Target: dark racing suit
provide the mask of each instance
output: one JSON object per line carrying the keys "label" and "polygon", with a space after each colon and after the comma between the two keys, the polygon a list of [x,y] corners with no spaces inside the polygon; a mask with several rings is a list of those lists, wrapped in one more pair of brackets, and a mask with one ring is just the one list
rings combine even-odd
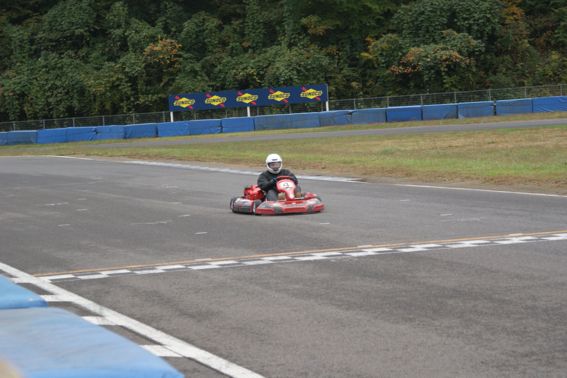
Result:
{"label": "dark racing suit", "polygon": [[298,184],[298,180],[294,174],[290,170],[283,169],[277,174],[272,173],[267,170],[261,173],[258,178],[257,184],[266,194],[266,200],[271,201],[278,201],[278,195],[276,187],[277,177],[282,176],[289,176],[296,185],[296,191],[301,191],[301,190]]}

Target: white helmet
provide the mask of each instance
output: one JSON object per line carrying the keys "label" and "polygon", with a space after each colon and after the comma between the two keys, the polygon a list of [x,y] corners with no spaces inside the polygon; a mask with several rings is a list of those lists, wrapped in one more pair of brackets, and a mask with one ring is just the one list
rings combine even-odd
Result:
{"label": "white helmet", "polygon": [[271,154],[267,156],[266,161],[266,166],[269,172],[273,174],[278,174],[281,170],[283,166],[283,162],[281,157],[277,154]]}

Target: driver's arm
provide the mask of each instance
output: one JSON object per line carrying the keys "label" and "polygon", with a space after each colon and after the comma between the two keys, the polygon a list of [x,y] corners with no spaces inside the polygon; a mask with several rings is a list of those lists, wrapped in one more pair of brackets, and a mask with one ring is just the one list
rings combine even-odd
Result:
{"label": "driver's arm", "polygon": [[276,183],[276,180],[269,177],[266,175],[262,174],[258,177],[257,184],[260,188],[261,189],[266,192],[274,187]]}
{"label": "driver's arm", "polygon": [[293,173],[289,172],[289,176],[296,185],[298,185],[298,180],[297,178]]}

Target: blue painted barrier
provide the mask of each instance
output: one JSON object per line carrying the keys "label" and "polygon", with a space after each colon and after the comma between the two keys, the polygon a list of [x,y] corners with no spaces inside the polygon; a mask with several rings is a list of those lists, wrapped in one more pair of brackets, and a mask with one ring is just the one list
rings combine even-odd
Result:
{"label": "blue painted barrier", "polygon": [[567,96],[553,96],[555,97],[533,98],[533,113],[540,112],[567,112]]}
{"label": "blue painted barrier", "polygon": [[458,103],[458,118],[460,119],[467,118],[486,117],[494,115],[494,103],[491,101],[483,101],[479,102],[474,102]]}
{"label": "blue painted barrier", "polygon": [[529,113],[533,112],[533,99],[514,99],[512,100],[500,100],[495,102],[495,111],[496,115],[520,114]]}
{"label": "blue painted barrier", "polygon": [[33,144],[37,143],[37,135],[38,131],[36,129],[32,131],[16,131],[8,132],[6,136],[7,143],[8,145],[21,144]]}
{"label": "blue painted barrier", "polygon": [[338,111],[319,112],[319,120],[320,126],[346,125],[351,124],[351,116],[354,111],[346,110],[336,110]]}
{"label": "blue painted barrier", "polygon": [[241,132],[254,131],[255,127],[254,123],[254,119],[250,117],[241,117],[237,118],[226,118],[221,120],[222,133]]}
{"label": "blue painted barrier", "polygon": [[221,132],[221,119],[208,119],[206,120],[197,120],[189,121],[189,135],[217,134]]}
{"label": "blue painted barrier", "polygon": [[295,113],[297,114],[278,115],[254,116],[255,128],[257,130],[272,130],[281,129],[304,128],[314,128],[320,126],[319,117],[318,113]]}
{"label": "blue painted barrier", "polygon": [[66,142],[89,141],[95,140],[96,132],[96,127],[70,127],[65,129],[66,131]]}
{"label": "blue painted barrier", "polygon": [[0,310],[11,309],[35,307],[43,307],[47,306],[46,301],[38,295],[14,283],[8,279],[0,275]]}
{"label": "blue painted barrier", "polygon": [[386,118],[387,122],[400,122],[411,121],[422,120],[422,106],[406,106],[404,107],[394,107],[386,108]]}
{"label": "blue painted barrier", "polygon": [[57,128],[55,129],[43,129],[37,131],[37,143],[40,144],[65,143],[67,141],[66,132],[65,128]]}
{"label": "blue painted barrier", "polygon": [[157,124],[137,124],[135,125],[130,125],[124,126],[124,139],[150,138],[157,137]]}
{"label": "blue painted barrier", "polygon": [[157,137],[168,137],[185,136],[189,135],[189,121],[180,121],[176,122],[163,123],[157,124]]}
{"label": "blue painted barrier", "polygon": [[125,133],[124,126],[120,125],[111,125],[107,126],[100,126],[96,127],[94,140],[104,140],[121,139],[125,139]]}
{"label": "blue painted barrier", "polygon": [[91,127],[22,131],[0,132],[0,145],[40,143],[60,143],[84,140],[97,140],[156,137],[209,134],[263,130],[302,128],[311,128],[323,126],[390,122],[477,117],[486,117],[495,115],[541,112],[567,111],[567,96],[556,96],[530,99],[521,99],[473,102],[453,104],[444,104],[351,110],[341,110],[325,112],[285,114],[264,116],[219,119],[184,121],[171,123],[145,124],[122,126],[118,125]]}
{"label": "blue painted barrier", "polygon": [[422,108],[422,114],[423,120],[451,119],[456,119],[458,114],[458,109],[457,104],[438,104],[434,105],[424,105]]}
{"label": "blue painted barrier", "polygon": [[357,124],[361,124],[386,123],[386,109],[382,108],[370,108],[368,109],[364,109],[356,110],[352,111],[351,118],[351,123],[355,125]]}
{"label": "blue painted barrier", "polygon": [[5,310],[0,311],[0,356],[27,378],[90,378],[94,377],[117,378],[181,378],[184,376],[164,361],[132,342],[102,327],[89,323],[78,316],[62,309],[52,308],[27,308],[29,309]]}

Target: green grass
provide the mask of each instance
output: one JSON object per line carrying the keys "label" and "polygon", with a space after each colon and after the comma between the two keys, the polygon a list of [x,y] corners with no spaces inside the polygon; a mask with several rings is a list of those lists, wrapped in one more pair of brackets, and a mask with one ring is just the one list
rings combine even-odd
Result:
{"label": "green grass", "polygon": [[[198,144],[180,144],[164,146],[139,146],[135,144],[112,147],[89,143],[81,143],[50,145],[10,146],[0,148],[0,155],[62,155],[201,162],[261,169],[263,160],[268,153],[275,152],[283,155],[286,166],[301,173],[358,177],[371,181],[389,179],[425,183],[471,185],[523,190],[526,189],[567,194],[567,125],[526,129],[478,130],[474,131],[411,135],[339,137],[335,138],[216,143]],[[351,129],[352,127],[331,129]]]}

